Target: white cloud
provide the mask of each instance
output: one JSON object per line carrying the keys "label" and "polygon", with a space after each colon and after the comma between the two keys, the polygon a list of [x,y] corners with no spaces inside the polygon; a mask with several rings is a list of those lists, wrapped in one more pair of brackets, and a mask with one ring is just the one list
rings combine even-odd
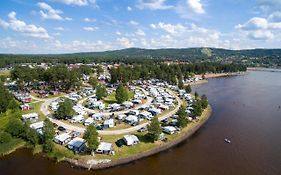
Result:
{"label": "white cloud", "polygon": [[270,15],[269,16],[268,18],[254,17],[249,20],[245,23],[236,25],[235,28],[242,32],[251,39],[256,40],[268,40],[272,39],[281,32],[281,22],[274,22],[277,21],[276,18],[279,14],[278,13],[274,13]]}
{"label": "white cloud", "polygon": [[60,15],[64,13],[60,10],[55,9],[51,7],[51,6],[44,2],[39,2],[38,4],[37,2],[37,6],[41,9],[39,12],[40,15],[43,20],[47,19],[58,20],[72,20],[72,19],[67,17],[65,18],[64,18]]}
{"label": "white cloud", "polygon": [[133,20],[132,20],[128,22],[130,23],[129,24],[137,26],[135,25],[139,25],[139,23]]}
{"label": "white cloud", "polygon": [[141,36],[146,36],[145,32],[143,30],[139,29],[135,32],[136,35]]}
{"label": "white cloud", "polygon": [[127,8],[128,11],[132,11],[132,9],[129,5]]}
{"label": "white cloud", "polygon": [[159,24],[150,24],[150,28],[151,27],[154,29],[161,29],[171,34],[176,35],[177,35],[185,31],[186,29],[186,27],[181,24],[176,24],[176,25],[164,23],[162,22],[157,23]]}
{"label": "white cloud", "polygon": [[169,5],[166,4],[166,0],[138,0],[137,8],[138,7],[140,9],[158,10],[165,10],[173,8],[173,6]]}
{"label": "white cloud", "polygon": [[97,27],[83,27],[83,30],[88,31],[92,31],[90,32],[95,31],[99,28]]}
{"label": "white cloud", "polygon": [[96,22],[96,19],[92,18],[84,18],[84,21],[87,22]]}
{"label": "white cloud", "polygon": [[13,11],[8,14],[9,20],[8,22],[4,21],[0,19],[1,22],[0,23],[1,26],[12,30],[16,32],[19,32],[27,36],[29,36],[37,38],[50,38],[49,34],[48,34],[47,30],[42,27],[38,27],[33,24],[27,24],[23,21],[17,19],[16,16],[16,12]]}
{"label": "white cloud", "polygon": [[201,2],[199,1],[201,0],[186,0],[186,2],[190,10],[192,10],[194,13],[199,14],[203,14],[205,13],[205,9],[204,11],[203,6]]}
{"label": "white cloud", "polygon": [[55,27],[54,30],[63,31],[65,31],[65,28],[61,27]]}
{"label": "white cloud", "polygon": [[57,2],[63,3],[67,5],[73,5],[82,6],[86,6],[92,4],[92,5],[96,5],[96,0],[54,0]]}
{"label": "white cloud", "polygon": [[126,48],[134,47],[134,43],[129,40],[128,38],[124,37],[120,38],[117,38],[117,40],[121,46],[122,46]]}
{"label": "white cloud", "polygon": [[122,33],[118,31],[116,31],[116,35],[120,35],[118,36],[122,35]]}
{"label": "white cloud", "polygon": [[235,28],[245,30],[249,30],[264,29],[268,28],[268,23],[267,19],[258,17],[253,17],[255,18],[252,18],[244,24],[239,24],[236,26],[235,27]]}
{"label": "white cloud", "polygon": [[255,30],[257,31],[253,31],[248,33],[248,37],[255,40],[266,40],[273,39],[274,37],[274,35],[271,31],[267,30]]}

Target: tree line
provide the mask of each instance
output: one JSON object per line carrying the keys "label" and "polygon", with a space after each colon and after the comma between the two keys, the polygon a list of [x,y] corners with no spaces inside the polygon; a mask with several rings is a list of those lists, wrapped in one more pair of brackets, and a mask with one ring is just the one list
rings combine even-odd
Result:
{"label": "tree line", "polygon": [[78,68],[69,69],[64,65],[58,65],[56,66],[51,67],[48,69],[44,69],[40,67],[36,67],[32,68],[28,66],[16,66],[11,72],[11,77],[12,79],[17,81],[17,84],[20,89],[24,89],[25,85],[29,86],[31,85],[35,86],[40,84],[40,82],[44,82],[47,87],[54,90],[58,89],[68,91],[66,90],[77,89],[81,86],[81,79],[83,74],[87,75],[93,72],[93,70],[88,66],[81,66]]}
{"label": "tree line", "polygon": [[231,72],[246,71],[246,66],[239,64],[232,64],[210,63],[186,64],[173,64],[169,65],[165,64],[149,64],[143,63],[145,64],[138,64],[128,65],[122,64],[117,68],[113,68],[109,70],[111,77],[111,83],[116,83],[121,82],[125,83],[129,82],[133,80],[157,78],[158,79],[164,80],[172,84],[177,84],[177,79],[188,78],[194,74],[215,73]]}

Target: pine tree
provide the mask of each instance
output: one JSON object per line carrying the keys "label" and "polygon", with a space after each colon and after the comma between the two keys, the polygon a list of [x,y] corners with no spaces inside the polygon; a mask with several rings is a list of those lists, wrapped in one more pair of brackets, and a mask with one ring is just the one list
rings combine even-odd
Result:
{"label": "pine tree", "polygon": [[123,103],[123,102],[128,100],[129,98],[129,93],[127,88],[122,85],[124,84],[120,83],[117,88],[116,91],[115,97],[118,103]]}
{"label": "pine tree", "polygon": [[87,142],[88,149],[93,153],[94,150],[97,149],[97,148],[99,144],[98,137],[98,133],[95,126],[93,125],[89,125],[83,137]]}
{"label": "pine tree", "polygon": [[187,93],[191,93],[192,91],[191,86],[188,84],[185,88],[185,89]]}
{"label": "pine tree", "polygon": [[158,140],[160,136],[161,132],[162,134],[162,129],[160,125],[160,123],[157,117],[154,117],[151,122],[149,126],[148,125],[148,130],[147,137],[153,141],[153,142]]}
{"label": "pine tree", "polygon": [[179,115],[178,120],[178,124],[177,122],[178,127],[183,128],[187,126],[188,122],[187,118],[187,114],[185,110],[185,107],[183,106],[181,106],[178,112],[178,117]]}

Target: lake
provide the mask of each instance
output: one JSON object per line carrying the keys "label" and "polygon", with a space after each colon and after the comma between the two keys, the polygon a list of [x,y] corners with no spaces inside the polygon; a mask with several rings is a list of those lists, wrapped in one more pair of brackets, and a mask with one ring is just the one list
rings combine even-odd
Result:
{"label": "lake", "polygon": [[[200,94],[206,94],[213,109],[212,116],[206,124],[190,138],[178,145],[168,150],[156,155],[136,161],[126,165],[97,171],[89,171],[76,168],[72,168],[68,163],[56,163],[39,155],[33,156],[29,150],[23,149],[0,159],[0,175],[94,175],[169,175],[173,174],[180,175],[245,175],[281,175],[281,72],[265,72],[253,71],[246,75],[220,78],[210,79],[208,84],[202,85],[192,88]],[[231,145],[224,142],[225,138],[231,139]]]}

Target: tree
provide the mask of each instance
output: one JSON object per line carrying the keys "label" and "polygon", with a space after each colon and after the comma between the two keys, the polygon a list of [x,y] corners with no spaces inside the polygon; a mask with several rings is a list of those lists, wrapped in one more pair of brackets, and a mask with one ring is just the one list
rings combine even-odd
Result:
{"label": "tree", "polygon": [[8,133],[4,131],[1,131],[0,129],[0,144],[2,144],[10,142],[12,139],[11,135]]}
{"label": "tree", "polygon": [[177,125],[181,128],[183,128],[187,126],[188,122],[187,118],[187,114],[185,110],[185,107],[183,106],[181,106],[178,112],[178,121]]}
{"label": "tree", "polygon": [[182,81],[182,76],[180,76],[180,78],[178,80],[178,85],[179,89],[183,89],[184,88],[183,79]]}
{"label": "tree", "polygon": [[35,129],[29,127],[29,123],[27,121],[24,125],[24,132],[22,136],[23,139],[30,143],[34,146],[39,142],[39,137]]}
{"label": "tree", "polygon": [[17,118],[11,118],[7,124],[5,130],[7,132],[13,136],[17,137],[21,137],[24,132],[24,126],[21,120]]}
{"label": "tree", "polygon": [[194,111],[193,109],[193,115],[196,116],[201,116],[202,112],[203,112],[201,102],[202,101],[198,100],[193,104]]}
{"label": "tree", "polygon": [[89,80],[89,84],[95,89],[97,87],[98,83],[98,81],[96,77],[91,77]]}
{"label": "tree", "polygon": [[105,86],[104,86],[100,84],[99,84],[96,89],[96,95],[98,100],[102,99],[102,98],[107,96],[107,92]]}
{"label": "tree", "polygon": [[66,99],[64,101],[59,103],[59,107],[57,111],[55,113],[55,117],[58,119],[67,119],[74,115],[75,113],[75,111],[73,109],[73,103],[70,101],[72,100]]}
{"label": "tree", "polygon": [[160,136],[161,132],[162,134],[162,129],[160,125],[160,123],[157,117],[154,117],[151,122],[149,126],[148,125],[148,130],[147,137],[153,141],[153,142],[158,140]]}
{"label": "tree", "polygon": [[192,91],[191,86],[188,84],[185,88],[185,89],[187,93],[191,93]]}
{"label": "tree", "polygon": [[[0,113],[6,112],[8,109],[15,108],[13,101],[14,100],[13,97],[5,87],[3,83],[1,81],[0,84]],[[13,103],[13,105],[10,105],[10,103]],[[16,108],[18,107],[17,105]]]}
{"label": "tree", "polygon": [[55,133],[55,131],[53,125],[49,119],[45,119],[44,123],[43,132],[42,140],[43,142],[43,148],[44,152],[48,153],[52,151],[53,149],[53,141],[52,141],[54,137]]}
{"label": "tree", "polygon": [[208,100],[206,95],[204,93],[201,98],[201,105],[203,109],[206,109],[208,105]]}
{"label": "tree", "polygon": [[98,65],[96,69],[97,69],[97,74],[99,75],[105,71],[103,70],[102,66]]}
{"label": "tree", "polygon": [[197,99],[199,96],[198,92],[194,92],[196,93],[193,95],[195,95],[195,99]]}
{"label": "tree", "polygon": [[93,153],[94,150],[96,150],[99,144],[98,137],[98,133],[95,126],[93,125],[89,125],[86,131],[85,132],[83,137],[87,142],[88,149]]}
{"label": "tree", "polygon": [[125,101],[129,100],[129,93],[128,89],[124,86],[122,85],[124,84],[120,83],[117,88],[116,91],[115,97],[118,103],[123,103]]}

